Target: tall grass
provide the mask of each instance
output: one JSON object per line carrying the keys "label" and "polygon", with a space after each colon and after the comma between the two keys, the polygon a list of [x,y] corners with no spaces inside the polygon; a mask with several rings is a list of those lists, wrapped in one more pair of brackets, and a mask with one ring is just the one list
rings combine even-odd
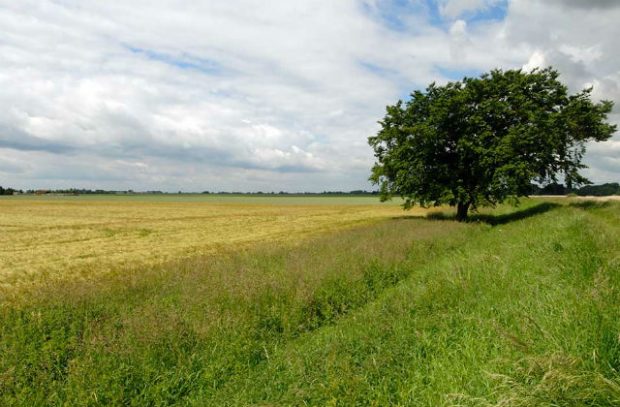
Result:
{"label": "tall grass", "polygon": [[232,255],[180,261],[137,273],[111,275],[98,280],[42,287],[24,302],[4,306],[0,312],[0,405],[385,405],[617,405],[620,401],[620,309],[619,272],[620,206],[608,205],[555,207],[512,218],[487,218],[467,224],[436,220],[397,219],[319,237],[292,249],[267,244]]}
{"label": "tall grass", "polygon": [[530,219],[496,227],[416,271],[398,286],[385,292],[378,300],[317,333],[290,342],[267,363],[258,367],[247,377],[238,377],[216,396],[214,404],[245,405],[255,403],[329,405],[412,405],[531,406],[618,405],[620,401],[620,292],[619,257],[620,207],[610,206],[587,209],[564,208]]}

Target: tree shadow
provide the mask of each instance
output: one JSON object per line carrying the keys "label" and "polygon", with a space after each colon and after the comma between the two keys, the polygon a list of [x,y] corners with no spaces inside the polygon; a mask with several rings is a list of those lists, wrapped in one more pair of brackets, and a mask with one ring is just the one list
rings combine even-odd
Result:
{"label": "tree shadow", "polygon": [[[560,204],[549,202],[544,202],[522,210],[500,215],[484,214],[473,214],[468,217],[467,222],[479,222],[486,223],[493,226],[500,225],[519,220],[547,212],[561,206]],[[443,212],[435,212],[427,215],[427,219],[432,220],[455,220],[456,216],[455,214],[447,214]]]}

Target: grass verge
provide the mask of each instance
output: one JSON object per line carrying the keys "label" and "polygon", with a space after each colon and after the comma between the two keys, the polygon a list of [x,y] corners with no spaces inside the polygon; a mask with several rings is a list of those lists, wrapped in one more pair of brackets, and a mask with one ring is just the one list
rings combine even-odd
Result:
{"label": "grass verge", "polygon": [[317,238],[299,247],[287,249],[266,245],[225,257],[188,260],[128,276],[115,275],[99,280],[44,287],[27,302],[2,307],[0,315],[0,399],[2,405],[355,405],[617,405],[620,401],[620,309],[620,284],[618,246],[620,239],[620,208],[616,203],[552,208],[498,222],[460,224],[442,220],[398,219]]}

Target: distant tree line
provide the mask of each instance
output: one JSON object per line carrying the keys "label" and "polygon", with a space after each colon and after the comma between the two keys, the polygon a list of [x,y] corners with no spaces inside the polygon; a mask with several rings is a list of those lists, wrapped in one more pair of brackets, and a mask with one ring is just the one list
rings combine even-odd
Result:
{"label": "distant tree line", "polygon": [[[577,189],[569,189],[565,185],[558,183],[551,183],[543,187],[532,183],[530,195],[560,195],[575,194],[581,196],[601,196],[620,195],[620,183],[606,183],[599,185],[587,185]],[[136,192],[133,190],[118,190],[88,189],[68,188],[70,189],[40,190],[29,189],[25,191],[12,188],[5,188],[0,185],[0,195],[29,194],[84,195],[94,194],[101,195],[106,194],[110,195],[137,194],[168,194],[172,195],[183,194],[182,191],[170,193],[155,190]],[[372,196],[379,195],[379,191],[355,190],[350,191],[297,192],[287,192],[283,191],[275,192],[245,192],[235,191],[231,192],[223,191],[216,192],[204,191],[200,194],[228,195],[271,196],[277,195],[292,196]],[[194,194],[197,192],[186,192],[190,194]]]}
{"label": "distant tree line", "polygon": [[23,191],[8,187],[9,188],[5,188],[1,186],[0,187],[0,195],[13,195],[16,193],[23,193]]}
{"label": "distant tree line", "polygon": [[203,194],[236,195],[280,195],[303,196],[321,196],[326,195],[330,196],[351,195],[365,195],[370,196],[379,194],[379,191],[353,190],[351,191],[334,191],[312,192],[288,192],[284,191],[274,192],[275,191],[269,192],[258,191],[256,192],[246,192],[234,191],[232,192],[224,191],[215,192],[205,191],[201,193]]}
{"label": "distant tree line", "polygon": [[531,195],[560,195],[575,194],[581,196],[603,196],[620,195],[620,183],[606,183],[599,185],[587,185],[577,189],[571,189],[560,183],[552,183],[542,187],[533,184]]}
{"label": "distant tree line", "polygon": [[15,192],[31,194],[80,195],[85,195],[94,194],[101,195],[106,194],[110,195],[119,194],[167,194],[171,195],[184,194],[197,194],[238,195],[266,195],[270,196],[277,195],[304,196],[319,196],[326,195],[330,196],[349,195],[378,195],[378,191],[355,190],[349,191],[334,191],[312,192],[291,192],[281,191],[277,192],[273,191],[269,192],[257,191],[259,192],[225,191],[221,191],[213,192],[209,191],[197,192],[165,192],[158,190],[141,191],[127,190],[80,189],[76,188],[62,189],[29,189],[25,191],[18,191],[11,188],[4,189],[0,186],[0,191],[6,191],[5,195],[11,195]]}
{"label": "distant tree line", "polygon": [[[104,194],[130,194],[135,192],[132,190],[121,191],[97,189],[94,190],[90,189],[86,189],[70,188],[68,189],[29,189],[24,192],[27,194],[55,194],[70,195],[95,194],[99,195]],[[151,193],[150,192],[143,192],[145,193]],[[161,193],[159,190],[157,193]]]}

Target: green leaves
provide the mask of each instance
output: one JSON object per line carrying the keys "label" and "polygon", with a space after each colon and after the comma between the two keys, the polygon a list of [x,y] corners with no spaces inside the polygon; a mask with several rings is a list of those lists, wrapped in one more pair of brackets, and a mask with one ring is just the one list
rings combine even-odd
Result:
{"label": "green leaves", "polygon": [[503,201],[510,196],[523,196],[529,193],[532,180],[543,183],[556,181],[561,175],[570,186],[589,182],[577,171],[585,167],[581,162],[584,155],[586,141],[606,141],[617,129],[605,121],[614,104],[606,100],[596,104],[590,100],[591,88],[569,96],[567,87],[558,80],[559,74],[551,68],[528,72],[517,70],[494,70],[477,78],[469,78],[439,86],[433,83],[424,91],[414,91],[409,101],[388,106],[378,134],[368,139],[377,159],[370,180],[379,185],[383,200],[397,194],[404,198],[406,208],[416,204],[424,206],[447,204],[493,205]]}

